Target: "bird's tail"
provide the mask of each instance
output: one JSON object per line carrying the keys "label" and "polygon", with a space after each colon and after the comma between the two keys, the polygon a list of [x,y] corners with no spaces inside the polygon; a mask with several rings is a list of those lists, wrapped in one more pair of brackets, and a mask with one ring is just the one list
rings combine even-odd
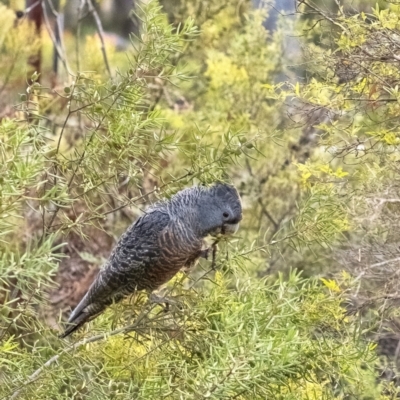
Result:
{"label": "bird's tail", "polygon": [[64,338],[71,334],[73,332],[80,328],[81,326],[91,319],[95,318],[94,317],[87,313],[81,312],[76,318],[73,322],[68,322],[68,325],[62,334],[59,335],[59,338]]}
{"label": "bird's tail", "polygon": [[81,301],[76,307],[71,314],[68,320],[66,330],[58,337],[65,338],[70,334],[75,331],[87,322],[95,318],[105,309],[108,304],[107,302],[91,302],[89,293],[87,293]]}
{"label": "bird's tail", "polygon": [[119,302],[124,296],[122,293],[108,298],[104,298],[100,301],[92,302],[90,293],[89,291],[73,311],[68,319],[67,326],[63,333],[58,337],[62,338],[66,337],[86,323],[94,319],[105,310],[108,306],[114,302]]}

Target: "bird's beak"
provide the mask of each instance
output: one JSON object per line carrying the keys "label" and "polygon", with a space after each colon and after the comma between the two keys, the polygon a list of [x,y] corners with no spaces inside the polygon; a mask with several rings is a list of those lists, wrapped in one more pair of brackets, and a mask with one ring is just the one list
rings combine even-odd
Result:
{"label": "bird's beak", "polygon": [[235,234],[238,230],[239,226],[239,223],[235,223],[237,224],[225,224],[224,227],[224,234],[227,235],[231,235]]}

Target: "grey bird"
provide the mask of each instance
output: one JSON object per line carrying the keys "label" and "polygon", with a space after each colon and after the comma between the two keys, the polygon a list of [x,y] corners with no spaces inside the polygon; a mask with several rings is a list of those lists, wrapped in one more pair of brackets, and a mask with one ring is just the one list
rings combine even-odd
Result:
{"label": "grey bird", "polygon": [[94,319],[111,304],[119,301],[138,290],[145,290],[152,292],[170,280],[179,270],[190,268],[204,253],[204,238],[209,235],[213,236],[235,234],[242,217],[242,208],[239,194],[233,186],[223,183],[217,183],[210,187],[192,187],[179,192],[169,200],[159,202],[148,208],[145,213],[134,222],[120,238],[110,256],[81,301],[70,315],[67,328],[59,337],[64,338],[90,320]]}

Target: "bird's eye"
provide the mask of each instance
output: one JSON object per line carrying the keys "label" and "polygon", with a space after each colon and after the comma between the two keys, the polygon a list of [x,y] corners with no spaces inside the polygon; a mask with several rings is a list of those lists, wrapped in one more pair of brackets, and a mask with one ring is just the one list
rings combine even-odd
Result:
{"label": "bird's eye", "polygon": [[224,212],[223,215],[224,218],[228,218],[229,217],[229,213],[228,212]]}

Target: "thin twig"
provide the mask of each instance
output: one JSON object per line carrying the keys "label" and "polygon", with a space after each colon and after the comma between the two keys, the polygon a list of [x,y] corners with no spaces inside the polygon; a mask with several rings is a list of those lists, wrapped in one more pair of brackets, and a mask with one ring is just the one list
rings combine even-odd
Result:
{"label": "thin twig", "polygon": [[[65,53],[63,52],[63,48],[59,46],[59,45],[51,27],[46,7],[46,3],[44,0],[42,5],[44,18],[46,28],[53,43],[53,44],[58,56],[63,64],[65,69],[67,73],[71,75],[71,71],[68,65],[68,64]],[[61,39],[62,35],[60,35],[60,43],[62,43]],[[56,19],[57,23],[57,28],[58,26],[58,19]]]}
{"label": "thin twig", "polygon": [[24,10],[24,14],[27,14],[40,4],[42,0],[38,0],[38,1],[34,3],[30,6],[28,7]]}
{"label": "thin twig", "polygon": [[98,14],[97,11],[93,5],[92,0],[86,0],[86,2],[88,6],[89,11],[93,16],[96,26],[97,32],[99,36],[101,43],[101,49],[103,56],[104,62],[106,66],[106,68],[110,77],[112,76],[106,52],[104,40],[104,32],[102,24]]}
{"label": "thin twig", "polygon": [[344,16],[343,9],[342,11],[342,6],[339,1],[340,0],[334,0],[337,6],[338,6],[338,10],[341,15]]}
{"label": "thin twig", "polygon": [[189,289],[192,289],[198,282],[204,278],[210,273],[213,271],[215,271],[216,263],[216,257],[218,249],[218,243],[220,240],[220,238],[217,238],[213,243],[211,246],[212,252],[212,257],[210,269],[209,269],[198,278],[190,285]]}
{"label": "thin twig", "polygon": [[258,201],[259,205],[261,206],[262,212],[269,220],[273,225],[274,227],[275,232],[278,230],[279,226],[279,225],[268,211],[266,207],[262,201],[260,197],[259,196]]}
{"label": "thin twig", "polygon": [[340,27],[344,32],[348,32],[348,31],[343,25],[336,21],[321,10],[319,9],[315,6],[309,3],[304,0],[299,0],[299,4],[303,4],[305,5],[316,12],[316,13],[332,23],[333,24]]}
{"label": "thin twig", "polygon": [[[63,36],[64,20],[64,14],[62,13],[57,12],[52,2],[52,0],[49,0],[48,3],[51,11],[53,15],[56,19],[56,25],[59,41],[59,45],[63,54],[64,54],[65,62],[66,65],[69,69],[68,65],[66,53]],[[69,71],[66,67],[66,69],[69,74]]]}
{"label": "thin twig", "polygon": [[395,262],[399,262],[400,261],[400,257],[398,257],[396,258],[387,260],[370,265],[369,268],[374,268],[383,266],[383,265]]}
{"label": "thin twig", "polygon": [[85,0],[80,0],[78,10],[77,29],[75,42],[76,62],[77,71],[80,72],[80,45],[81,29],[82,17],[83,9],[85,4]]}

